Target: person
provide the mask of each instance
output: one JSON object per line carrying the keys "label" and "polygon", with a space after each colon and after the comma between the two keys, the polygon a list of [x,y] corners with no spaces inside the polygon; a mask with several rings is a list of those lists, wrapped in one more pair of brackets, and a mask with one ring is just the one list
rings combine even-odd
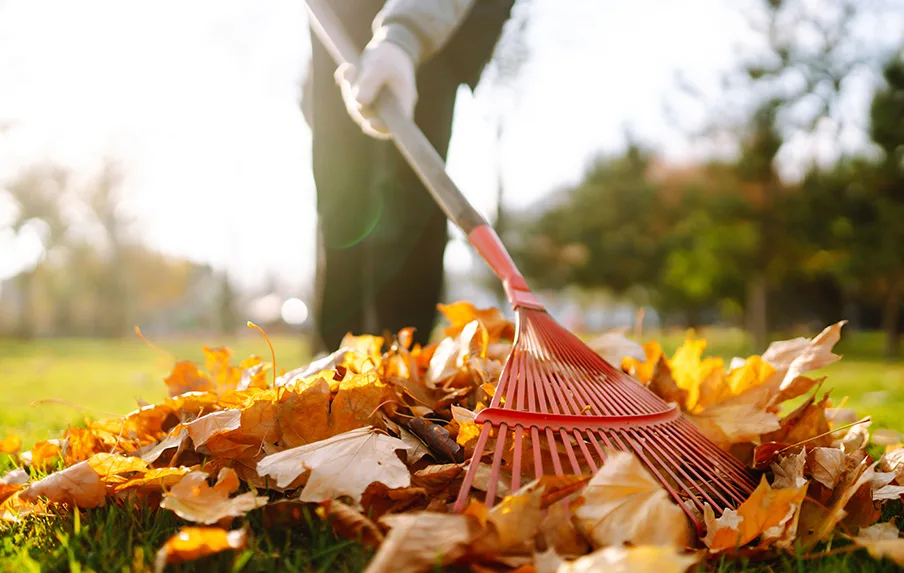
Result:
{"label": "person", "polygon": [[312,154],[318,218],[318,245],[314,313],[318,353],[336,350],[346,333],[379,335],[414,326],[414,341],[426,344],[433,328],[443,284],[443,260],[447,239],[447,223],[443,214],[391,141],[371,106],[382,89],[390,89],[444,159],[449,145],[456,94],[462,84],[474,89],[490,59],[515,0],[370,0],[335,0],[331,6],[362,53],[358,68],[338,67],[312,30],[311,64],[302,102],[312,133]]}

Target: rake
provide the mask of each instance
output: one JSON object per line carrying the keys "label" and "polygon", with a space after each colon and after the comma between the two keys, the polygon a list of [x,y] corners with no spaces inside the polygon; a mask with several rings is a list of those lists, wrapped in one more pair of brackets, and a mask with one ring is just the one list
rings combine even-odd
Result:
{"label": "rake", "polygon": [[[476,473],[484,458],[491,458],[491,472],[485,499],[487,505],[495,504],[502,470],[511,474],[510,490],[518,490],[525,472],[536,478],[552,473],[556,475],[595,473],[605,461],[607,450],[632,451],[678,503],[702,535],[704,502],[718,514],[743,502],[758,484],[742,463],[703,436],[676,408],[606,361],[552,318],[527,284],[494,230],[465,198],[445,171],[445,163],[417,126],[404,115],[391,93],[383,92],[375,105],[397,146],[449,219],[457,225],[502,281],[516,318],[516,332],[512,352],[506,361],[490,407],[479,412],[475,420],[483,426],[453,510],[460,513],[470,499]],[[359,48],[351,41],[326,0],[306,0],[312,27],[337,64],[358,62]]]}

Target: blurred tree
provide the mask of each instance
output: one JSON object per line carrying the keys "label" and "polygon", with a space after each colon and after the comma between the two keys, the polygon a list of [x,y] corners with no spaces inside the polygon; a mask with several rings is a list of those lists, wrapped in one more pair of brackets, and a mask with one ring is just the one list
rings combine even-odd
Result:
{"label": "blurred tree", "polygon": [[55,164],[39,164],[25,170],[6,187],[17,208],[17,213],[11,224],[12,231],[20,236],[27,232],[37,231],[41,240],[42,252],[37,261],[30,267],[22,270],[16,277],[15,282],[19,298],[19,309],[17,327],[17,336],[27,339],[34,337],[36,322],[34,301],[38,268],[42,265],[51,251],[63,243],[68,228],[60,207],[63,194],[68,184],[69,172]]}
{"label": "blurred tree", "polygon": [[97,287],[102,294],[105,302],[105,310],[98,318],[101,331],[104,336],[114,337],[124,334],[128,326],[128,304],[129,276],[121,270],[124,263],[124,251],[129,246],[127,230],[129,223],[120,207],[120,188],[123,182],[123,172],[121,167],[115,160],[106,160],[98,176],[94,179],[86,190],[87,203],[96,221],[100,226],[104,239],[104,248],[107,264]]}
{"label": "blurred tree", "polygon": [[882,322],[886,338],[885,354],[890,357],[897,356],[900,349],[899,327],[902,297],[904,293],[904,190],[904,61],[900,52],[892,57],[883,70],[885,85],[875,93],[870,110],[870,134],[873,140],[883,151],[884,157],[877,169],[877,179],[870,202],[876,213],[875,224],[856,230],[869,245],[863,252],[862,265],[870,264],[875,286],[883,301]]}
{"label": "blurred tree", "polygon": [[814,130],[819,125],[840,129],[844,122],[839,96],[845,79],[867,63],[869,58],[854,42],[858,12],[864,5],[858,0],[840,0],[830,3],[815,3],[802,0],[760,0],[759,11],[751,15],[751,24],[765,39],[765,50],[744,63],[741,82],[742,100],[754,100],[745,119],[738,163],[738,173],[745,184],[741,189],[748,200],[748,210],[744,217],[755,226],[756,245],[749,270],[746,302],[747,326],[757,348],[765,348],[769,331],[769,291],[777,286],[794,263],[788,255],[793,249],[788,243],[787,226],[783,220],[789,190],[781,181],[775,165],[777,155],[791,135]]}
{"label": "blurred tree", "polygon": [[581,182],[560,192],[558,201],[526,226],[524,235],[530,238],[518,248],[516,254],[525,272],[541,286],[559,288],[573,282],[583,286],[605,288],[617,294],[623,294],[633,287],[653,286],[664,257],[663,238],[670,227],[659,205],[657,187],[648,181],[646,175],[650,165],[650,154],[633,143],[621,156],[600,157],[591,164]]}

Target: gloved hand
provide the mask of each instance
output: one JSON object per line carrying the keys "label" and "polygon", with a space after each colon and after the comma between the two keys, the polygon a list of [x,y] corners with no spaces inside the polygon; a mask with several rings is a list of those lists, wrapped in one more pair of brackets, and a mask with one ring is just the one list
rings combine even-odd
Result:
{"label": "gloved hand", "polygon": [[335,77],[339,85],[348,113],[367,135],[380,139],[388,139],[390,135],[386,126],[377,116],[373,106],[380,91],[385,87],[391,90],[400,104],[403,111],[409,118],[413,117],[417,96],[415,73],[415,63],[404,49],[390,41],[380,41],[375,38],[363,51],[358,68],[349,64],[344,64],[337,69]]}

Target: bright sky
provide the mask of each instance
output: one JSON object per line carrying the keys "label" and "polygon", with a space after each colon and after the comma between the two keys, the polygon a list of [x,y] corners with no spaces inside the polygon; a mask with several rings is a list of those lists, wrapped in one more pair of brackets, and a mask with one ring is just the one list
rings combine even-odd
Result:
{"label": "bright sky", "polygon": [[[298,107],[298,91],[310,46],[302,0],[83,1],[0,0],[0,124],[12,125],[0,138],[0,182],[39,157],[53,158],[89,175],[106,153],[122,159],[128,170],[123,207],[138,218],[138,232],[158,249],[230,268],[243,286],[259,286],[271,272],[290,283],[305,287],[313,269],[315,215],[309,132]],[[511,112],[502,150],[503,176],[511,206],[520,207],[537,201],[557,187],[577,179],[592,154],[619,149],[626,128],[655,145],[669,158],[680,162],[713,150],[689,142],[665,117],[666,99],[685,127],[699,126],[707,109],[677,92],[674,74],[679,71],[706,92],[715,95],[720,77],[736,65],[737,49],[749,49],[753,41],[736,3],[729,0],[531,0],[530,60],[519,81],[519,103]],[[497,151],[493,129],[491,93],[479,88],[476,97],[464,89],[460,91],[448,168],[468,197],[486,214],[494,210]],[[32,254],[27,243],[0,234],[0,279],[16,273]],[[868,36],[900,40],[901,18],[878,21]],[[447,264],[460,269],[470,262],[466,246],[452,245]],[[862,125],[865,109],[861,97],[852,99],[850,114]],[[857,147],[863,136],[853,131],[840,139],[842,146]],[[11,212],[0,202],[0,227]]]}

